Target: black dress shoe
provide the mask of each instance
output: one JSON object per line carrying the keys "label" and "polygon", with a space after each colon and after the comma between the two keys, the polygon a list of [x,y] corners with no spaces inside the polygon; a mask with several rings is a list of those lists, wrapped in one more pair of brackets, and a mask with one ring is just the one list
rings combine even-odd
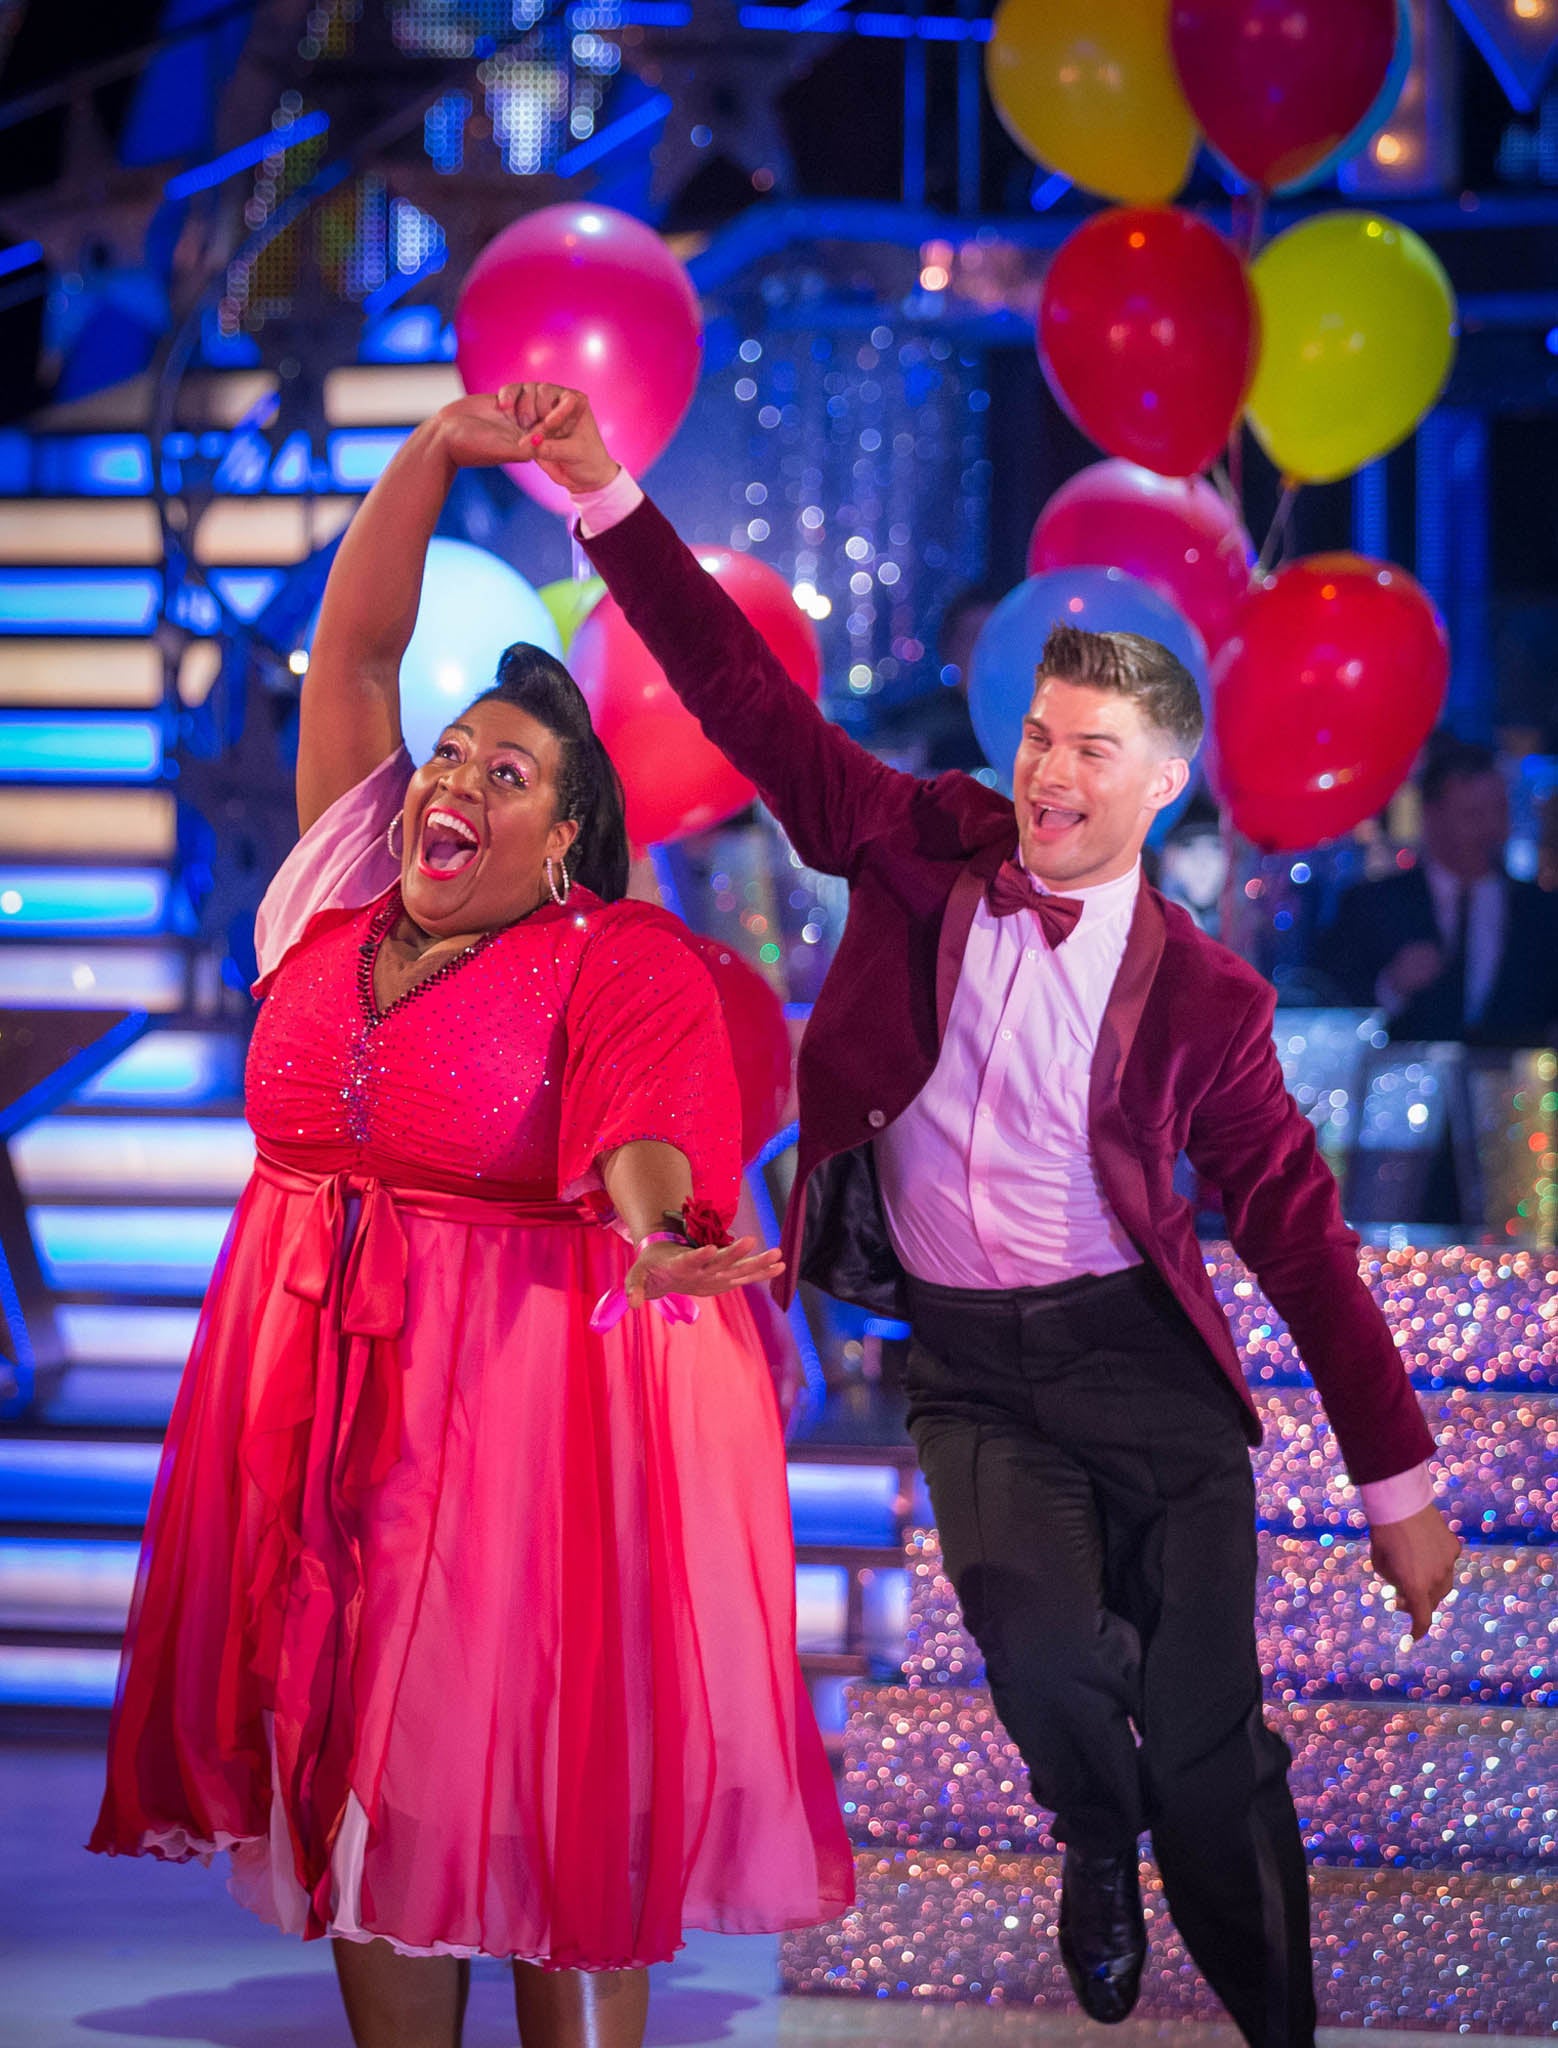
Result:
{"label": "black dress shoe", "polygon": [[1148,1945],[1139,1888],[1138,1857],[1134,1846],[1124,1854],[1101,1854],[1067,1846],[1064,1857],[1058,1934],[1061,1957],[1078,2000],[1090,2018],[1109,2025],[1125,2020],[1136,2004]]}

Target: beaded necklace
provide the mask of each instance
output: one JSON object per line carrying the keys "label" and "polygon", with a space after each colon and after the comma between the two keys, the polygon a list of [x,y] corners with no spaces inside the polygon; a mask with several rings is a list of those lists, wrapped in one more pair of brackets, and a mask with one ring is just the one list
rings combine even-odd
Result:
{"label": "beaded necklace", "polygon": [[402,909],[397,889],[375,915],[359,948],[358,977],[359,998],[368,1029],[372,1031],[418,996],[449,977],[512,927],[498,927],[484,933],[421,980],[415,983],[382,1010],[378,1007],[374,990],[374,980],[378,954],[391,926]]}

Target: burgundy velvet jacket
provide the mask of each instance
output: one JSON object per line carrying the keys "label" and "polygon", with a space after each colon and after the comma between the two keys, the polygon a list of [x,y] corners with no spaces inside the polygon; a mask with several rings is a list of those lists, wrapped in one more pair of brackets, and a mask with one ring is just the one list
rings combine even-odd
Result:
{"label": "burgundy velvet jacket", "polygon": [[[934,1070],[979,893],[1018,843],[1012,803],[961,772],[924,779],[888,768],[823,716],[650,502],[585,546],[608,587],[710,739],[754,782],[806,864],[850,883],[847,925],[799,1050],[799,1162],[784,1229],[785,1299],[799,1274],[847,1301],[903,1313],[903,1279],[878,1202],[870,1141],[911,1103]],[[1275,994],[1263,978],[1144,885],[1100,1031],[1091,1074],[1090,1133],[1100,1183],[1122,1227],[1166,1281],[1246,1406],[1251,1442],[1260,1428],[1226,1319],[1211,1287],[1189,1205],[1172,1186],[1180,1150],[1222,1194],[1231,1240],[1289,1326],[1318,1388],[1355,1484],[1390,1477],[1425,1460],[1433,1443],[1382,1314],[1359,1275],[1356,1235],[1343,1223],[1333,1176],[1319,1156],[1311,1127],[1287,1093],[1271,1037]]]}

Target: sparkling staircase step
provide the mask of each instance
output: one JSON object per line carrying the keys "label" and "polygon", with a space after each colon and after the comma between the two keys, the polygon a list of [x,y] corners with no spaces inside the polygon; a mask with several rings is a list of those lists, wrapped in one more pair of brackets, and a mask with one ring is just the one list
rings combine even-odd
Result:
{"label": "sparkling staircase step", "polygon": [[[1419,1387],[1512,1385],[1519,1390],[1558,1386],[1558,1252],[1551,1250],[1495,1250],[1457,1246],[1431,1250],[1364,1245],[1359,1265],[1385,1316],[1406,1365]],[[1254,1386],[1294,1384],[1304,1377],[1290,1334],[1250,1274],[1225,1243],[1206,1245],[1206,1267]]]}
{"label": "sparkling staircase step", "polygon": [[[1558,1541],[1558,1390],[1454,1387],[1419,1396],[1438,1449],[1433,1471],[1436,1499],[1462,1538],[1496,1536],[1517,1542]],[[1355,1491],[1351,1489],[1317,1395],[1309,1388],[1287,1388],[1256,1393],[1265,1438],[1253,1454],[1258,1513],[1263,1522],[1290,1533],[1365,1533],[1367,1523]]]}
{"label": "sparkling staircase step", "polygon": [[[1536,1546],[1468,1545],[1457,1566],[1454,1590],[1424,1639],[1414,1645],[1367,1564],[1367,1544],[1262,1535],[1256,1631],[1268,1698],[1276,1702],[1333,1696],[1431,1701],[1475,1701],[1541,1707],[1558,1706],[1558,1555]],[[911,1570],[906,1675],[911,1686],[983,1685],[983,1661],[967,1632],[941,1565],[939,1541],[932,1530],[918,1530],[909,1539]]]}
{"label": "sparkling staircase step", "polygon": [[[1274,1706],[1266,1718],[1294,1750],[1292,1785],[1310,1859],[1323,1862],[1494,1867],[1558,1863],[1558,1714],[1499,1706],[1322,1701]],[[1047,1814],[1030,1802],[1025,1769],[983,1688],[932,1689],[865,1684],[854,1688],[844,1738],[843,1800],[852,1838],[861,1848],[1053,1852]]]}
{"label": "sparkling staircase step", "polygon": [[[1558,1874],[1335,1869],[1311,1873],[1320,2018],[1326,2025],[1473,2033],[1546,2034],[1558,2005]],[[788,1992],[1076,2008],[1055,1947],[1059,1857],[903,1850],[856,1852],[858,1903],[829,1927],[786,1935],[781,1946],[781,1983]],[[1142,1876],[1152,1950],[1137,2013],[1158,2020],[1227,2019],[1191,1962],[1166,1912],[1155,1870],[1145,1863]]]}

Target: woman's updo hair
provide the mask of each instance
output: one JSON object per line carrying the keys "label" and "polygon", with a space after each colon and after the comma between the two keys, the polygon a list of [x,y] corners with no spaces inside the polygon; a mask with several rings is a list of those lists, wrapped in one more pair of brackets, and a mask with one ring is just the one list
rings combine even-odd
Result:
{"label": "woman's updo hair", "polygon": [[626,896],[630,860],[621,783],[608,753],[595,732],[586,699],[563,664],[539,647],[523,642],[511,645],[500,658],[495,685],[476,699],[476,703],[498,701],[523,711],[554,734],[560,746],[557,817],[576,820],[580,830],[564,862],[570,876],[608,902]]}

